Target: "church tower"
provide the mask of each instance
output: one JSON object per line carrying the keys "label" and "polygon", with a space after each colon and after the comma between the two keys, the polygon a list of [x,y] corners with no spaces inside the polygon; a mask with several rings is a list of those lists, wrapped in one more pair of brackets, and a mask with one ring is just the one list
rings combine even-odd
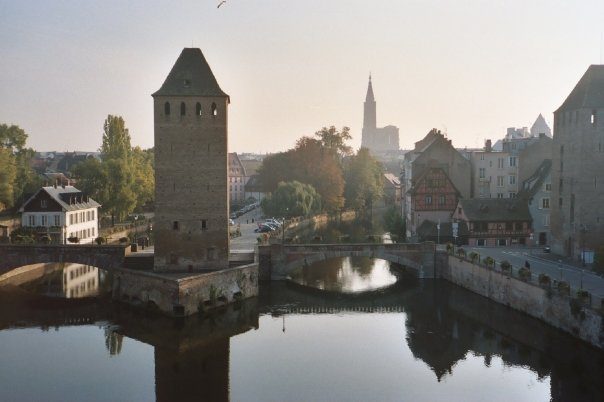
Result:
{"label": "church tower", "polygon": [[364,114],[362,134],[362,147],[371,148],[376,130],[376,104],[373,92],[372,85],[371,76],[370,74],[366,98],[364,104]]}
{"label": "church tower", "polygon": [[227,168],[228,164],[227,143],[227,129],[229,96],[222,91],[200,49],[196,48],[184,48],[160,89],[152,95],[154,100],[155,176],[155,242],[154,271],[197,271],[207,269],[222,269],[228,267],[229,246]]}

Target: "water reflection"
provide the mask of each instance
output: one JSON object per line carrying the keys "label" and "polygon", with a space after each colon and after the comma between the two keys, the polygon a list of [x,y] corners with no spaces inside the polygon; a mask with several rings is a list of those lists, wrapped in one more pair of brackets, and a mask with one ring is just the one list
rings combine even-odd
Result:
{"label": "water reflection", "polygon": [[[604,354],[540,322],[442,281],[408,281],[404,279],[380,292],[349,294],[310,291],[278,282],[262,288],[259,298],[245,301],[211,316],[194,316],[179,322],[92,299],[74,299],[59,303],[17,288],[0,292],[0,339],[0,379],[14,387],[0,387],[0,400],[64,400],[155,400],[164,401],[193,400],[413,400],[596,401],[604,399]],[[98,389],[98,377],[111,387]],[[41,333],[37,327],[56,329]],[[65,349],[70,349],[69,359],[65,359]]]}
{"label": "water reflection", "polygon": [[390,262],[380,259],[373,259],[365,257],[340,257],[314,263],[307,267],[304,267],[291,275],[291,280],[298,284],[311,287],[322,290],[345,293],[356,293],[376,290],[385,288],[392,285],[397,282],[397,276],[390,270]]}
{"label": "water reflection", "polygon": [[73,298],[79,298],[99,296],[105,289],[104,285],[107,280],[107,272],[92,266],[82,264],[68,263],[55,263],[51,264],[41,264],[29,267],[22,274],[18,275],[3,283],[8,283],[20,285],[24,289],[33,293],[39,294],[52,297]]}

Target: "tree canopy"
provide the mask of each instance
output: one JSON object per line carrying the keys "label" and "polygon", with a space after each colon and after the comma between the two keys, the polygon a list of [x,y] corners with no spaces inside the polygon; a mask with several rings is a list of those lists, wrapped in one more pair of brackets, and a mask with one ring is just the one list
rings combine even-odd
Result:
{"label": "tree canopy", "polygon": [[383,174],[381,165],[369,152],[367,148],[361,148],[356,155],[349,158],[345,166],[345,175],[346,181],[345,196],[347,206],[360,211],[372,206],[372,203],[383,196]]}
{"label": "tree canopy", "polygon": [[262,209],[266,214],[277,217],[284,217],[301,216],[308,217],[321,211],[321,197],[311,185],[301,183],[297,181],[281,182],[275,191],[262,200]]}

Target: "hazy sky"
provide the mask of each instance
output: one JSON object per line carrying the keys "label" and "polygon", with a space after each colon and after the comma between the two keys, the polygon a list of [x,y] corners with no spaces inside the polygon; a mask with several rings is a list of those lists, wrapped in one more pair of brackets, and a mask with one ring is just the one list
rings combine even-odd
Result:
{"label": "hazy sky", "polygon": [[223,90],[231,96],[229,128],[230,151],[271,152],[292,147],[299,136],[311,134],[324,125],[351,126],[354,147],[359,147],[363,105],[369,71],[373,74],[379,126],[393,124],[400,128],[401,147],[409,148],[433,127],[446,131],[456,146],[479,146],[485,138],[501,138],[508,126],[530,126],[540,111],[551,125],[553,111],[560,105],[589,65],[600,62],[604,1],[545,1],[315,0],[230,0],[217,10],[218,0],[138,1],[113,0],[33,1],[0,0],[0,122],[17,124],[29,132],[29,145],[38,150],[95,150],[100,146],[103,121],[108,114],[123,115],[135,145],[153,146],[152,93],[160,87],[183,47],[201,47]]}

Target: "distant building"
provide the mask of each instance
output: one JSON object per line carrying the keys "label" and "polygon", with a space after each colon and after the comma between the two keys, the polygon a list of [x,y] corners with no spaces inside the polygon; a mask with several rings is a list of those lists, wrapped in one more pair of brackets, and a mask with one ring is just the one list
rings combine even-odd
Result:
{"label": "distant building", "polygon": [[247,180],[245,169],[241,161],[236,153],[228,153],[228,169],[229,191],[229,200],[230,204],[242,202],[245,200],[245,184]]}
{"label": "distant building", "polygon": [[67,244],[70,237],[78,238],[81,243],[91,243],[98,235],[98,210],[101,205],[73,186],[49,186],[43,187],[27,200],[19,210],[22,214],[21,221],[23,227],[33,228],[39,236],[48,235],[53,243]]}
{"label": "distant building", "polygon": [[412,233],[416,233],[425,220],[437,223],[441,223],[450,222],[452,213],[454,212],[460,198],[460,193],[442,168],[438,167],[432,167],[424,170],[422,174],[413,182],[413,186],[406,192],[411,201],[410,216],[412,218],[407,220],[407,225]]}
{"label": "distant building", "polygon": [[551,176],[551,160],[549,159],[542,162],[532,175],[522,182],[520,190],[517,197],[522,200],[526,200],[532,220],[532,239],[534,244],[547,245],[550,237],[550,213],[552,200],[551,187],[552,189]]}
{"label": "distant building", "polygon": [[391,173],[383,173],[384,181],[384,206],[395,206],[399,212],[402,205],[402,190],[401,183],[398,177]]}
{"label": "distant building", "polygon": [[376,104],[372,87],[371,77],[370,75],[366,98],[364,105],[364,114],[361,146],[367,148],[374,156],[384,154],[399,152],[399,129],[395,126],[391,125],[381,128],[377,128],[376,108]]}
{"label": "distant building", "polygon": [[552,134],[551,130],[549,126],[542,115],[540,113],[536,120],[533,124],[530,130],[531,137],[538,137],[545,136],[551,138]]}
{"label": "distant building", "polygon": [[471,246],[508,246],[516,244],[524,245],[530,241],[532,220],[526,201],[519,199],[461,199],[453,215],[453,220],[467,227],[467,237],[461,241]]}
{"label": "distant building", "polygon": [[561,106],[554,113],[554,130],[552,160],[552,193],[551,218],[552,251],[581,259],[582,250],[593,251],[603,244],[604,236],[604,71],[604,65],[591,65]]}
{"label": "distant building", "polygon": [[491,148],[491,141],[487,140],[484,149],[468,153],[472,167],[472,198],[514,198],[518,191],[518,182],[517,178],[519,161],[517,156],[511,156],[509,152],[495,151]]}
{"label": "distant building", "polygon": [[[403,209],[407,224],[407,238],[413,239],[416,235],[416,231],[424,219],[415,212],[416,204],[412,198],[417,197],[418,180],[427,170],[440,168],[457,192],[457,198],[469,198],[471,194],[471,163],[453,147],[450,140],[445,137],[440,131],[433,129],[421,140],[415,143],[415,148],[404,155],[402,181],[404,198]],[[439,199],[433,199],[434,205],[438,205]],[[447,199],[447,203],[451,200]]]}

